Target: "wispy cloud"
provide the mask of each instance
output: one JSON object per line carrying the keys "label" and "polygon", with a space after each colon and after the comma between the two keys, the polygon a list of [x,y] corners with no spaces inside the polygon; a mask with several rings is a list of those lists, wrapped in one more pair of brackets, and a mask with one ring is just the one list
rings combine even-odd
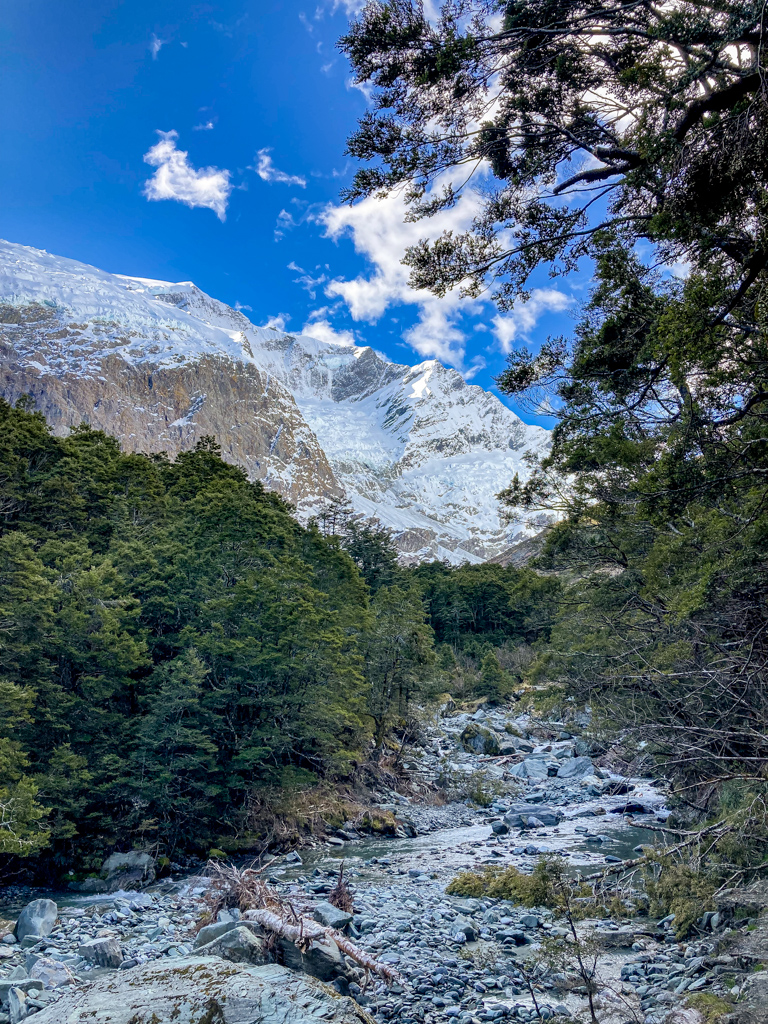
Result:
{"label": "wispy cloud", "polygon": [[151,178],[145,182],[143,193],[148,200],[175,200],[191,207],[201,207],[213,210],[220,220],[224,221],[229,198],[233,187],[230,181],[230,171],[212,167],[196,169],[190,164],[187,152],[176,149],[177,131],[158,131],[160,141],[145,154],[144,161],[157,169]]}
{"label": "wispy cloud", "polygon": [[198,131],[206,131],[213,130],[215,126],[214,120],[209,120],[194,126],[193,130]]}
{"label": "wispy cloud", "polygon": [[498,314],[492,319],[493,331],[503,352],[508,353],[512,350],[513,343],[520,338],[527,339],[541,317],[550,312],[563,312],[574,302],[570,296],[554,288],[537,288],[532,290],[529,300],[516,302],[511,312],[505,315]]}
{"label": "wispy cloud", "polygon": [[298,277],[294,279],[294,283],[300,284],[308,293],[312,299],[316,298],[317,291],[318,287],[328,281],[328,277],[325,273],[321,273],[313,278],[312,274],[305,271],[293,261],[288,264],[288,268],[298,273]]}
{"label": "wispy cloud", "polygon": [[149,49],[152,55],[153,60],[156,60],[161,49],[167,42],[167,40],[162,40],[153,32],[149,45]]}
{"label": "wispy cloud", "polygon": [[257,162],[255,167],[253,168],[261,179],[270,183],[278,183],[298,186],[304,188],[306,187],[306,180],[303,176],[289,174],[280,170],[274,166],[271,155],[271,148],[263,148],[257,152]]}

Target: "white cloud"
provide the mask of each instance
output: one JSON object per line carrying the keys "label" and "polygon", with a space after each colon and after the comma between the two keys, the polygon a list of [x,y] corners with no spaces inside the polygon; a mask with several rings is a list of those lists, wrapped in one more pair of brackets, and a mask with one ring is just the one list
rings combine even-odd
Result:
{"label": "white cloud", "polygon": [[253,168],[261,179],[270,183],[275,182],[284,184],[295,185],[306,188],[306,179],[298,175],[291,175],[277,169],[274,165],[270,154],[271,148],[263,148],[257,152],[257,166]]}
{"label": "white cloud", "polygon": [[519,337],[527,338],[542,315],[551,312],[564,312],[572,303],[572,298],[559,290],[551,288],[532,289],[530,299],[516,303],[509,315],[498,314],[492,319],[493,331],[503,352],[509,353],[515,340]]}
{"label": "white cloud", "polygon": [[214,129],[215,125],[213,120],[208,120],[207,122],[199,124],[194,126],[193,130],[198,131],[208,131]]}
{"label": "white cloud", "polygon": [[274,232],[274,237],[276,241],[282,240],[286,232],[298,226],[297,222],[289,211],[281,209],[276,221]]}
{"label": "white cloud", "polygon": [[228,201],[233,187],[230,181],[230,171],[212,167],[196,169],[190,164],[187,152],[176,149],[177,131],[168,132],[158,131],[161,140],[145,154],[144,161],[157,169],[152,177],[145,182],[143,193],[148,200],[175,200],[192,207],[203,207],[213,210],[224,222]]}
{"label": "white cloud", "polygon": [[353,332],[348,330],[336,330],[326,318],[314,319],[310,314],[310,319],[303,327],[301,333],[323,343],[347,347],[353,346],[357,343]]}
{"label": "white cloud", "polygon": [[401,263],[405,249],[425,236],[434,238],[445,230],[459,232],[468,228],[479,209],[479,200],[475,193],[467,190],[452,209],[445,210],[428,220],[413,223],[405,221],[406,209],[401,196],[392,194],[383,199],[369,197],[352,206],[327,206],[315,218],[324,226],[326,235],[335,240],[350,235],[357,252],[367,257],[373,269],[350,280],[333,280],[326,286],[326,295],[343,298],[354,319],[375,322],[394,304],[416,305],[419,311],[419,322],[404,335],[404,339],[423,357],[434,357],[463,369],[466,337],[457,323],[464,312],[477,312],[482,304],[462,298],[457,291],[449,292],[442,300],[426,290],[413,289],[408,282],[409,269]]}
{"label": "white cloud", "polygon": [[332,4],[331,9],[333,14],[340,9],[343,9],[347,16],[351,17],[358,14],[365,7],[366,0],[332,0]]}
{"label": "white cloud", "polygon": [[152,55],[153,60],[156,60],[161,49],[167,42],[167,40],[163,40],[153,33],[149,44],[149,48]]}
{"label": "white cloud", "polygon": [[355,89],[362,93],[368,105],[372,105],[374,90],[373,86],[368,82],[356,82],[354,78],[350,77],[345,80],[345,87],[349,90]]}
{"label": "white cloud", "polygon": [[263,329],[272,329],[283,333],[286,329],[287,323],[290,318],[288,314],[281,313],[271,317],[262,326]]}
{"label": "white cloud", "polygon": [[246,304],[242,304],[237,300],[234,305],[234,309],[237,311],[241,311],[245,310],[248,311],[252,311],[252,306]]}

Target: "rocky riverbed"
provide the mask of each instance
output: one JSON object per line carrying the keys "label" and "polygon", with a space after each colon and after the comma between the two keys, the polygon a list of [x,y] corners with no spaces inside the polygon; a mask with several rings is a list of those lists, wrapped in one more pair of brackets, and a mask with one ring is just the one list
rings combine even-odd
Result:
{"label": "rocky riverbed", "polygon": [[[465,785],[488,806],[457,800],[445,806],[425,806],[392,791],[383,807],[394,810],[403,825],[399,838],[357,837],[351,822],[328,842],[275,859],[266,870],[272,888],[301,913],[342,930],[364,951],[399,973],[394,985],[370,978],[336,947],[277,953],[286,964],[328,983],[339,997],[350,997],[375,1020],[409,1024],[574,1017],[584,1012],[585,1000],[573,978],[534,962],[543,939],[564,937],[562,925],[546,910],[531,910],[498,900],[446,896],[446,884],[461,870],[510,865],[530,871],[542,853],[557,853],[582,873],[631,857],[639,842],[650,843],[654,834],[641,827],[665,820],[664,796],[649,780],[623,778],[597,766],[586,743],[561,727],[544,731],[508,710],[488,709],[472,716],[452,715],[435,721],[409,765],[415,779],[424,781],[447,775],[457,793]],[[178,976],[178,964],[222,956],[213,963],[263,962],[263,948],[253,943],[253,926],[225,910],[216,925],[197,934],[208,879],[199,877],[133,891],[70,897],[66,905],[40,906],[0,942],[0,1024],[13,1024],[44,1011],[47,1022],[58,999],[72,1021],[91,1019],[70,1015],[69,1005],[91,987],[103,1010],[105,984],[118,994],[122,980],[165,965]],[[601,944],[601,1019],[661,1022],[688,993],[703,991],[733,998],[740,995],[747,974],[736,957],[719,951],[732,914],[703,921],[707,933],[696,942],[676,943],[672,921],[586,921],[582,929]],[[326,902],[342,862],[355,899],[353,914],[342,914]],[[342,1010],[331,1004],[331,1019],[349,1019]]]}

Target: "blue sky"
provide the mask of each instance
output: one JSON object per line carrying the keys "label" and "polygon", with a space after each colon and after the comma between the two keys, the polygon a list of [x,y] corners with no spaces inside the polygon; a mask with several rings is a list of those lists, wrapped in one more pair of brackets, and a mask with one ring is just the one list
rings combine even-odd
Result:
{"label": "blue sky", "polygon": [[[256,324],[274,323],[328,338],[370,344],[395,361],[411,363],[436,356],[487,388],[503,366],[509,345],[531,344],[572,327],[572,286],[542,278],[530,302],[501,318],[489,303],[468,304],[451,295],[445,301],[411,291],[399,261],[405,244],[427,233],[426,225],[405,225],[399,200],[370,200],[353,208],[341,206],[338,193],[355,169],[344,153],[346,138],[367,106],[364,94],[350,83],[349,67],[335,46],[359,0],[217,0],[200,4],[171,0],[28,0],[4,6],[0,21],[0,94],[3,98],[0,158],[0,236],[123,274],[176,281],[191,280],[214,297],[243,308]],[[460,228],[471,219],[471,196],[443,222]]]}

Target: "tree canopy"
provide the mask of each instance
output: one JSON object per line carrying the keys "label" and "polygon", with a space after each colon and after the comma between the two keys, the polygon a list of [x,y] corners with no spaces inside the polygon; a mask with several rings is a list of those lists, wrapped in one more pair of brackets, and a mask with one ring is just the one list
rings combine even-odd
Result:
{"label": "tree canopy", "polygon": [[764,197],[768,167],[768,105],[761,64],[766,16],[762,3],[734,0],[717,3],[586,2],[579,0],[447,0],[432,19],[420,0],[370,0],[341,41],[359,83],[373,88],[372,106],[349,141],[349,153],[371,165],[358,169],[347,199],[403,188],[414,218],[427,217],[453,204],[475,177],[484,173],[480,211],[471,230],[417,245],[406,253],[414,284],[441,293],[460,284],[473,296],[489,285],[500,307],[509,306],[525,287],[533,269],[543,263],[559,274],[575,267],[580,257],[593,254],[594,238],[607,226],[628,245],[644,238],[657,245],[666,263],[691,262],[716,269],[726,285],[718,299],[721,317],[743,299],[768,260]]}

